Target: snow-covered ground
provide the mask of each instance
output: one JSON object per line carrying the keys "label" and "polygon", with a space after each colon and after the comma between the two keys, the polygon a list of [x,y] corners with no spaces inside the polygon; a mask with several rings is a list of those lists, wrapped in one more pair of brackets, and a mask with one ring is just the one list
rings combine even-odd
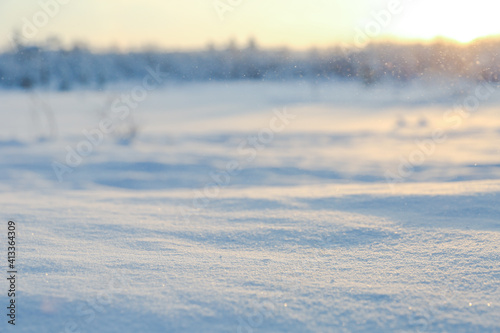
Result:
{"label": "snow-covered ground", "polygon": [[[499,94],[494,90],[482,90],[477,108],[460,110],[456,104],[471,106],[480,85],[449,88],[425,85],[397,88],[388,86],[367,88],[348,83],[218,83],[169,84],[127,104],[119,99],[134,91],[134,86],[109,89],[105,91],[43,92],[0,91],[0,215],[6,236],[8,219],[17,222],[18,289],[16,327],[9,327],[5,313],[0,328],[23,332],[500,332],[500,135]],[[0,303],[7,307],[7,281],[3,279]],[[104,135],[102,130],[108,121],[117,128]]]}

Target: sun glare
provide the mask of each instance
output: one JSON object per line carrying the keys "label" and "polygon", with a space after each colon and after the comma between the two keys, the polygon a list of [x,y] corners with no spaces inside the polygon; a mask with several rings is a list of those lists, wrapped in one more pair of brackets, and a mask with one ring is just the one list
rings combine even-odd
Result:
{"label": "sun glare", "polygon": [[401,16],[396,18],[393,26],[389,29],[392,34],[405,38],[431,39],[437,37],[443,37],[455,40],[462,43],[466,43],[478,38],[487,36],[500,34],[500,26],[496,24],[497,20],[497,8],[499,5],[490,1],[480,0],[472,2],[460,2],[449,0],[443,0],[438,2],[423,0],[423,1],[409,5]]}

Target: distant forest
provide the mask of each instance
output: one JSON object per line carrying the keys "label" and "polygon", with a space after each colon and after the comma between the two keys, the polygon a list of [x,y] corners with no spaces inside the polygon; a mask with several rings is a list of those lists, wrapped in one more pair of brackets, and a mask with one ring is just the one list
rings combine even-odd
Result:
{"label": "distant forest", "polygon": [[489,38],[463,44],[439,39],[429,43],[400,44],[392,43],[372,43],[361,49],[343,49],[339,47],[327,49],[314,49],[299,52],[286,49],[260,49],[253,40],[243,47],[237,47],[234,43],[224,48],[208,47],[204,50],[185,52],[149,51],[131,52],[93,52],[85,47],[74,47],[66,49],[48,41],[37,45],[26,45],[17,42],[10,50],[0,54],[0,87],[23,89],[43,88],[61,90],[68,90],[80,87],[100,89],[111,83],[140,80],[147,74],[146,67],[160,69],[165,80],[180,81],[266,80],[291,80],[295,79],[318,80],[357,80],[368,86],[381,83],[402,83],[421,78],[432,80],[437,79],[464,80],[498,82],[500,78],[500,39]]}

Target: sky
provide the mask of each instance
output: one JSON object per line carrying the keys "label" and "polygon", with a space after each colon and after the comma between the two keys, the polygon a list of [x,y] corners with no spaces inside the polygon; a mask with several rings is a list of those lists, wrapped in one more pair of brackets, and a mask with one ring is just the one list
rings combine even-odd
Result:
{"label": "sky", "polygon": [[19,31],[22,40],[29,43],[42,41],[51,36],[58,36],[65,46],[75,42],[84,43],[96,49],[116,48],[121,49],[134,49],[155,46],[164,49],[194,49],[213,44],[217,47],[227,45],[231,39],[242,46],[252,37],[263,47],[278,47],[285,46],[296,49],[307,49],[313,47],[327,47],[339,44],[361,46],[369,41],[389,38],[401,40],[414,39],[431,39],[439,36],[465,42],[484,36],[500,34],[500,26],[497,22],[497,15],[500,4],[491,0],[460,1],[450,0],[136,0],[0,0],[0,37],[0,46],[4,48],[10,46],[14,30]]}

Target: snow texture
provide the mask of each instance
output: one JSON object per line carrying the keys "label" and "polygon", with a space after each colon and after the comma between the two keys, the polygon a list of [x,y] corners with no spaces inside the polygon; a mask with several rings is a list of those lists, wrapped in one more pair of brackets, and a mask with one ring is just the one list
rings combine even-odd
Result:
{"label": "snow texture", "polygon": [[[458,99],[443,88],[415,86],[404,88],[364,88],[355,84],[311,84],[297,81],[285,83],[194,83],[164,86],[153,91],[121,120],[112,110],[113,101],[128,90],[53,92],[0,92],[0,217],[6,235],[8,219],[17,221],[18,283],[16,327],[9,327],[3,314],[2,331],[27,332],[500,332],[500,219],[500,125],[496,92],[466,117],[452,105]],[[92,152],[73,167],[66,163],[68,146],[75,151],[90,140],[81,132],[94,133],[106,116],[117,128],[92,145]],[[59,180],[53,168],[55,161],[72,169]],[[3,278],[0,302],[5,310],[7,284]]]}

